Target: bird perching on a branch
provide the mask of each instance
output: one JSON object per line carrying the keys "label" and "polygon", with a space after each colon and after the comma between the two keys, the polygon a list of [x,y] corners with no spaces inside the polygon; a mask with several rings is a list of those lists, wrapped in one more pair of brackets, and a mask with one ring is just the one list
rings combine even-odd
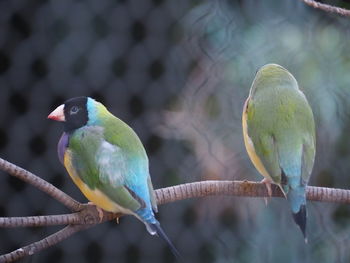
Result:
{"label": "bird perching on a branch", "polygon": [[87,198],[98,207],[110,212],[134,215],[145,224],[148,231],[152,236],[156,234],[165,240],[177,258],[179,253],[162,229],[154,214],[157,210],[156,200],[149,172],[148,160],[146,152],[138,136],[128,125],[109,112],[105,106],[91,98],[85,97],[78,97],[69,100],[54,110],[47,118],[64,122],[64,132],[58,144],[58,154],[60,160],[67,170],[73,181]]}
{"label": "bird perching on a branch", "polygon": [[291,208],[294,220],[301,230],[307,243],[306,230],[306,220],[307,216],[305,191],[313,167],[315,154],[315,127],[313,113],[305,96],[299,88],[296,80],[290,72],[281,66],[274,64],[268,64],[259,69],[254,80],[248,97],[244,105],[242,120],[244,140],[247,151],[250,158],[256,168],[265,178],[263,181],[266,185],[270,194],[271,192],[270,183],[274,183],[278,185],[287,199]]}

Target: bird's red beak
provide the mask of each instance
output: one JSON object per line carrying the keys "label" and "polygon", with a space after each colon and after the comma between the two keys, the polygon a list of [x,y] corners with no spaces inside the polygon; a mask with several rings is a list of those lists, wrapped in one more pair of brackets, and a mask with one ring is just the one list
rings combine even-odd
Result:
{"label": "bird's red beak", "polygon": [[49,114],[47,118],[50,119],[57,121],[65,121],[64,110],[64,104],[63,104],[59,106],[54,110],[54,111]]}

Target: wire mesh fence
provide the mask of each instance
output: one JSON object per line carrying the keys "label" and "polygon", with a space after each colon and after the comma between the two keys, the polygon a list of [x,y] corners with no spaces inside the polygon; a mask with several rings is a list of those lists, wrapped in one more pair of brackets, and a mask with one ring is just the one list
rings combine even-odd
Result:
{"label": "wire mesh fence", "polygon": [[[261,180],[245,153],[241,131],[241,111],[256,70],[264,64],[274,62],[283,65],[294,74],[310,102],[316,118],[317,134],[317,155],[310,185],[349,188],[349,105],[348,100],[350,89],[350,28],[348,19],[328,15],[305,6],[299,1],[194,1],[147,0],[143,1],[80,1],[76,0],[54,1],[0,1],[0,152],[2,157],[27,169],[45,179],[80,201],[86,200],[69,178],[56,157],[56,145],[62,131],[60,125],[46,120],[46,116],[57,106],[70,97],[81,95],[91,96],[105,104],[111,112],[125,121],[136,131],[144,144],[150,160],[150,171],[155,188],[206,179],[238,179]],[[164,229],[183,255],[194,262],[348,262],[350,209],[344,205],[309,203],[308,233],[310,242],[306,246],[283,200],[271,200],[267,207],[261,199],[211,197],[198,200],[189,200],[162,206],[158,215]],[[123,217],[119,223],[110,222],[77,234],[56,246],[22,261],[41,262],[176,262],[169,250],[161,240],[149,235],[142,224],[132,217]],[[0,216],[41,215],[67,213],[67,209],[34,188],[4,174],[0,178]],[[5,253],[37,240],[55,231],[56,227],[0,230],[0,253]]]}

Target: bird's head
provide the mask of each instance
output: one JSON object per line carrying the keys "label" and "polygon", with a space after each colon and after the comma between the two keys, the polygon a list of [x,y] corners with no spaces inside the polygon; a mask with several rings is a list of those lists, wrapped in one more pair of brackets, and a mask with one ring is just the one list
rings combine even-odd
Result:
{"label": "bird's head", "polygon": [[288,70],[281,66],[277,64],[266,64],[260,68],[257,72],[251,88],[250,94],[253,95],[257,92],[263,92],[268,89],[279,87],[298,89],[298,85],[296,80],[292,74]]}
{"label": "bird's head", "polygon": [[88,97],[76,97],[65,101],[65,103],[59,106],[52,112],[48,116],[48,118],[54,120],[64,122],[64,130],[67,132],[75,130],[88,124],[89,120],[89,109],[88,104],[93,104],[98,102]]}

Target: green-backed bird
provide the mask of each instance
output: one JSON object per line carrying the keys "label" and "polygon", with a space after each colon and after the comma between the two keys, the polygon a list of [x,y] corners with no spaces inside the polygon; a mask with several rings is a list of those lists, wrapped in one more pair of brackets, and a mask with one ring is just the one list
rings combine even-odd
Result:
{"label": "green-backed bird", "polygon": [[104,105],[88,97],[78,97],[68,100],[53,111],[47,118],[64,122],[64,131],[58,143],[58,153],[59,159],[66,169],[74,182],[86,197],[98,207],[110,212],[121,213],[133,215],[143,222],[151,236],[156,234],[165,240],[175,255],[179,258],[179,253],[162,229],[154,214],[157,210],[155,195],[149,172],[149,164],[146,152],[139,138],[132,128],[109,112]]}
{"label": "green-backed bird", "polygon": [[258,70],[243,109],[242,121],[244,140],[247,151],[250,158],[256,168],[265,178],[263,181],[266,185],[271,196],[270,182],[278,185],[287,199],[291,208],[294,220],[301,230],[307,243],[306,232],[306,220],[307,216],[306,205],[306,187],[313,167],[315,154],[315,127],[313,114],[310,106],[303,92],[299,89],[297,81],[290,72],[281,66],[276,64],[267,64]]}

